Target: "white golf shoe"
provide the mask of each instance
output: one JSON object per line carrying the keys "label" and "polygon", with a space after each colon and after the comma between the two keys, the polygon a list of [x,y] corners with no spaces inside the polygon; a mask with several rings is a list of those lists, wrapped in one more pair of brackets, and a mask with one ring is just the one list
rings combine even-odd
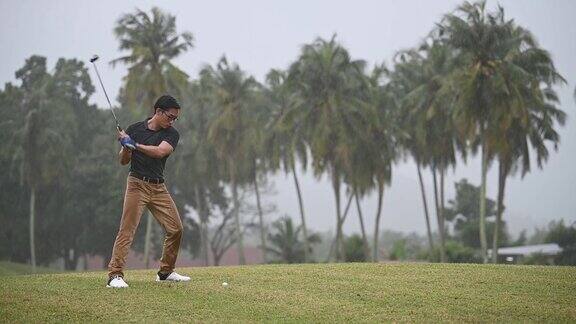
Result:
{"label": "white golf shoe", "polygon": [[123,277],[117,275],[110,278],[106,287],[111,288],[125,288],[129,287],[127,283],[123,280]]}
{"label": "white golf shoe", "polygon": [[164,274],[160,272],[157,273],[156,281],[159,282],[163,281],[174,282],[181,282],[190,281],[191,277],[181,275],[175,272],[172,272],[168,274]]}

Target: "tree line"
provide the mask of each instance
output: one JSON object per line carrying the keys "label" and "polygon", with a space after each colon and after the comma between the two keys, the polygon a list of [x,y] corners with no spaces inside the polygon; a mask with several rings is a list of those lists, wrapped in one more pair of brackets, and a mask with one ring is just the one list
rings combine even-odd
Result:
{"label": "tree line", "polygon": [[[176,17],[157,8],[125,14],[118,20],[114,33],[124,55],[110,62],[128,68],[118,95],[120,121],[140,121],[150,114],[154,100],[163,93],[171,93],[180,100],[184,110],[176,126],[182,138],[167,168],[168,184],[185,219],[185,248],[216,265],[225,251],[235,245],[241,265],[245,263],[244,238],[247,233],[257,235],[265,261],[272,261],[292,252],[285,238],[291,237],[301,262],[310,262],[318,236],[306,226],[306,201],[299,183],[298,166],[318,177],[329,176],[334,197],[336,226],[329,259],[342,262],[347,258],[343,228],[350,208],[357,208],[361,228],[360,239],[364,260],[378,261],[383,198],[390,186],[395,166],[409,159],[415,160],[429,251],[438,251],[440,261],[446,262],[447,222],[452,221],[457,206],[446,206],[445,174],[472,156],[480,155],[482,163],[477,229],[467,234],[478,243],[480,261],[489,263],[487,249],[501,246],[502,220],[507,179],[518,172],[522,177],[531,170],[533,160],[541,168],[560,141],[558,130],[566,121],[554,86],[565,83],[547,51],[540,46],[531,32],[505,16],[503,7],[488,11],[485,1],[464,3],[443,17],[416,47],[398,52],[388,66],[383,63],[370,67],[364,60],[352,57],[335,35],[329,39],[319,38],[302,46],[299,55],[284,69],[271,69],[262,84],[223,55],[216,65],[206,65],[194,78],[173,64],[173,60],[194,48],[193,33],[176,31]],[[71,270],[85,255],[109,256],[120,213],[126,171],[116,165],[114,126],[109,112],[88,103],[95,90],[86,63],[77,59],[60,59],[50,71],[44,57],[32,55],[15,74],[19,85],[8,83],[0,93],[1,135],[7,141],[0,142],[0,163],[5,171],[0,178],[6,189],[0,199],[1,243],[0,257],[35,264],[63,258]],[[284,218],[269,231],[262,194],[268,177],[281,171],[292,177],[299,201],[299,226]],[[146,260],[161,250],[151,238],[162,234],[147,215],[143,236],[134,248],[143,252]],[[498,196],[494,206],[487,206],[486,175],[491,166],[498,166]],[[378,204],[373,230],[365,227],[362,200],[376,191]],[[429,207],[424,178],[431,177],[434,203]],[[488,228],[486,219],[491,207],[495,209],[496,221]]]}

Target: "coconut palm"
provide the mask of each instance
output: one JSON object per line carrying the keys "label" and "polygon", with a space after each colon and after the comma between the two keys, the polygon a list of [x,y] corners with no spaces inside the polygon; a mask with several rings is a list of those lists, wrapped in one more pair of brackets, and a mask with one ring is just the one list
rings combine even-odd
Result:
{"label": "coconut palm", "polygon": [[[308,237],[308,233],[305,214],[304,204],[296,168],[297,161],[298,159],[305,170],[307,166],[307,148],[304,141],[303,132],[301,125],[290,120],[294,115],[288,113],[292,111],[297,111],[302,101],[292,89],[287,81],[287,72],[274,69],[266,75],[267,87],[266,92],[272,107],[270,116],[270,120],[266,127],[268,135],[264,144],[267,160],[272,170],[277,170],[283,167],[284,173],[291,173],[294,183],[298,199],[302,232],[304,238]],[[304,239],[304,261],[309,263],[310,259],[309,253],[310,249],[308,240]]]}
{"label": "coconut palm", "polygon": [[315,175],[319,176],[326,172],[330,175],[335,197],[336,211],[336,227],[337,255],[339,260],[344,260],[343,238],[342,231],[343,220],[341,214],[340,194],[342,181],[342,174],[350,157],[350,144],[349,140],[368,124],[367,119],[363,114],[364,106],[360,104],[361,93],[358,89],[363,86],[365,82],[363,72],[365,65],[364,61],[358,60],[352,60],[347,50],[335,41],[335,36],[328,41],[319,38],[311,44],[304,45],[297,61],[290,66],[289,76],[296,92],[302,99],[304,103],[300,108],[296,109],[294,121],[302,126],[305,132],[305,138],[312,156],[312,164]]}
{"label": "coconut palm", "polygon": [[43,169],[41,164],[42,140],[45,137],[38,131],[41,127],[41,118],[39,110],[44,104],[46,100],[45,89],[49,76],[46,70],[46,59],[41,57],[33,56],[26,61],[26,65],[21,69],[16,72],[16,77],[22,80],[22,88],[25,93],[23,106],[26,108],[26,116],[21,138],[22,145],[15,156],[21,155],[22,159],[21,168],[22,179],[27,183],[30,189],[29,214],[30,258],[33,274],[36,269],[35,239],[36,195],[42,176],[41,172]]}
{"label": "coconut palm", "polygon": [[32,271],[34,274],[36,270],[35,238],[36,198],[36,193],[40,184],[41,177],[37,174],[41,169],[39,168],[40,160],[35,154],[42,145],[38,135],[40,134],[34,131],[40,126],[39,113],[37,110],[29,108],[26,118],[26,122],[23,131],[24,142],[26,143],[22,151],[22,159],[25,163],[22,164],[23,172],[22,170],[23,177],[30,188],[29,221],[30,249],[30,256]]}
{"label": "coconut palm", "polygon": [[[430,162],[433,175],[434,192],[438,223],[440,241],[441,261],[446,261],[445,248],[446,234],[445,195],[445,176],[449,167],[454,167],[456,163],[456,157],[458,150],[465,159],[466,153],[465,144],[456,133],[453,121],[451,117],[454,101],[453,90],[448,78],[455,67],[454,52],[451,48],[433,39],[430,44],[419,47],[426,54],[423,63],[423,83],[407,96],[408,104],[421,109],[424,116],[430,150]],[[439,175],[439,183],[436,181]]]}
{"label": "coconut palm", "polygon": [[391,74],[384,65],[376,65],[367,79],[366,102],[368,111],[374,114],[373,122],[368,125],[367,130],[368,134],[366,148],[373,150],[375,155],[371,159],[372,164],[371,171],[378,193],[378,201],[375,221],[373,241],[372,260],[376,263],[378,260],[379,233],[384,191],[385,186],[390,184],[392,179],[392,164],[395,162],[398,155],[397,140],[400,134],[400,129],[397,124],[392,93],[388,84],[383,84],[383,79]]}
{"label": "coconut palm", "polygon": [[[400,62],[396,65],[397,75],[394,82],[399,83],[396,87],[401,95],[404,91],[400,104],[402,120],[409,134],[403,140],[412,153],[417,165],[423,200],[426,214],[427,208],[421,176],[420,165],[429,165],[432,171],[435,203],[440,241],[440,249],[441,261],[445,261],[444,245],[445,241],[444,192],[444,176],[448,167],[455,164],[457,148],[462,146],[459,142],[454,130],[451,115],[453,99],[447,79],[455,66],[452,49],[433,38],[423,43],[418,49],[399,53]],[[429,244],[432,249],[431,232],[429,234]],[[438,183],[438,173],[440,177],[440,183]]]}
{"label": "coconut palm", "polygon": [[248,162],[247,166],[248,180],[254,187],[260,234],[260,248],[262,252],[263,261],[267,264],[267,257],[266,228],[260,193],[260,182],[265,183],[265,178],[267,170],[267,165],[264,154],[265,148],[266,124],[270,117],[271,112],[267,96],[264,94],[263,87],[257,84],[258,91],[255,91],[252,99],[250,103],[251,109],[249,109],[247,118],[252,121],[251,131],[253,135],[250,150],[247,155]]}
{"label": "coconut palm", "polygon": [[[178,34],[176,30],[176,17],[165,12],[154,6],[150,14],[138,9],[133,13],[123,15],[117,22],[114,32],[120,43],[120,50],[129,52],[128,55],[122,56],[111,61],[112,66],[122,63],[128,66],[128,73],[124,78],[124,84],[120,94],[123,105],[128,106],[136,118],[141,118],[147,114],[146,110],[151,109],[156,99],[168,91],[178,96],[180,90],[187,86],[187,75],[170,62],[193,46],[193,35],[188,32]],[[146,227],[145,251],[144,259],[148,268],[150,239],[152,223],[152,216],[148,212]]]}
{"label": "coconut palm", "polygon": [[[529,105],[524,105],[527,96],[522,90],[528,83],[533,87],[538,86],[538,82],[530,82],[530,73],[524,71],[522,64],[514,59],[526,45],[528,52],[532,52],[534,57],[540,57],[545,51],[529,49],[535,47],[535,42],[524,36],[520,36],[513,20],[505,20],[504,9],[500,6],[496,12],[487,12],[485,1],[473,3],[466,2],[453,13],[445,16],[438,29],[438,33],[447,44],[455,49],[463,66],[455,71],[452,78],[458,98],[454,111],[455,124],[462,135],[480,146],[482,163],[482,178],[480,208],[480,230],[481,252],[483,260],[487,262],[487,245],[485,228],[486,208],[485,204],[486,188],[486,176],[489,163],[497,154],[495,142],[498,134],[503,134],[497,121],[503,121],[502,116],[510,113],[508,121],[514,118],[524,118],[525,125]],[[553,82],[562,81],[561,77],[545,64],[543,75]],[[533,68],[540,72],[541,66],[537,65]],[[523,38],[522,42],[518,42],[518,37]]]}
{"label": "coconut palm", "polygon": [[[350,150],[347,157],[343,174],[343,179],[356,203],[357,212],[359,219],[364,252],[367,259],[378,260],[378,248],[379,228],[384,190],[384,186],[391,182],[391,170],[395,155],[394,133],[396,129],[392,122],[387,95],[382,80],[387,72],[384,66],[376,66],[370,75],[365,76],[365,86],[360,88],[362,99],[359,103],[363,109],[362,113],[368,121],[363,128],[358,130],[354,137],[347,139]],[[376,187],[378,191],[378,208],[375,220],[373,249],[371,253],[366,232],[360,201]]]}
{"label": "coconut palm", "polygon": [[434,250],[434,246],[430,222],[426,193],[421,170],[429,161],[429,147],[425,141],[425,136],[422,136],[422,131],[421,126],[416,124],[412,121],[413,115],[409,113],[408,109],[403,109],[404,98],[415,86],[420,77],[419,74],[421,70],[417,62],[410,59],[407,60],[405,55],[398,55],[395,64],[394,69],[390,74],[390,82],[385,86],[390,98],[389,103],[397,113],[399,122],[402,130],[397,137],[404,154],[409,153],[414,160],[416,165],[421,192],[423,207],[427,230],[430,254]]}
{"label": "coconut palm", "polygon": [[114,66],[120,62],[128,66],[128,73],[124,80],[124,84],[121,95],[128,106],[135,110],[140,110],[144,107],[150,109],[158,96],[169,90],[172,91],[180,89],[187,84],[187,75],[172,63],[171,61],[193,47],[193,36],[190,32],[176,33],[176,17],[165,12],[154,6],[150,14],[138,9],[133,13],[123,15],[117,22],[114,32],[120,43],[119,50],[124,51],[129,51],[129,54],[115,59],[110,63]]}
{"label": "coconut palm", "polygon": [[222,57],[215,68],[208,66],[202,72],[210,74],[213,81],[215,101],[218,112],[210,124],[208,132],[208,142],[214,146],[218,158],[223,162],[222,167],[231,186],[234,206],[234,218],[237,238],[236,242],[238,250],[240,264],[245,264],[245,260],[239,211],[238,188],[246,178],[247,163],[252,163],[247,153],[251,151],[256,136],[252,121],[249,117],[250,102],[258,86],[254,78],[246,76],[237,64],[229,64],[226,58]]}
{"label": "coconut palm", "polygon": [[556,124],[563,125],[567,115],[556,107],[559,102],[558,97],[552,87],[555,84],[565,82],[556,70],[549,54],[538,46],[532,34],[520,27],[511,25],[513,29],[510,36],[508,53],[505,58],[514,67],[510,69],[502,76],[506,79],[505,86],[509,92],[515,91],[520,95],[511,97],[506,107],[497,113],[494,122],[497,126],[489,141],[494,149],[499,165],[499,180],[497,210],[497,216],[493,238],[492,262],[497,263],[498,240],[499,228],[501,223],[506,180],[516,169],[520,169],[523,177],[530,169],[530,151],[535,153],[538,167],[541,168],[550,154],[545,142],[551,142],[556,150],[560,139],[559,135],[555,129]]}
{"label": "coconut palm", "polygon": [[194,198],[190,202],[197,212],[200,223],[200,231],[201,255],[207,266],[209,262],[208,254],[210,249],[209,242],[208,224],[215,207],[225,208],[226,201],[222,184],[220,171],[217,163],[213,163],[217,158],[214,148],[208,141],[208,122],[213,119],[216,112],[213,94],[213,83],[210,75],[205,73],[200,75],[199,79],[192,82],[189,89],[182,98],[183,104],[189,107],[189,113],[183,114],[179,121],[181,137],[180,153],[176,156],[174,172],[174,184],[182,195]]}
{"label": "coconut palm", "polygon": [[455,73],[453,77],[458,85],[458,103],[454,112],[457,126],[462,134],[472,141],[479,144],[481,152],[482,170],[480,209],[480,231],[481,253],[483,260],[487,262],[487,244],[485,228],[486,208],[485,204],[486,190],[486,176],[489,162],[492,156],[486,141],[491,111],[501,103],[496,100],[501,98],[495,95],[499,88],[494,84],[499,72],[496,68],[500,58],[499,48],[502,44],[506,33],[503,18],[502,12],[494,14],[486,13],[485,2],[478,2],[473,4],[466,2],[457,9],[455,13],[446,15],[439,28],[439,32],[448,44],[454,47],[462,58],[464,65]]}
{"label": "coconut palm", "polygon": [[349,195],[352,196],[355,201],[357,212],[359,219],[364,252],[367,260],[371,255],[364,223],[364,219],[361,207],[360,200],[372,190],[375,186],[375,175],[376,162],[379,161],[379,152],[376,148],[376,142],[369,142],[368,132],[365,134],[358,134],[353,143],[350,144],[351,148],[351,155],[349,163],[343,171],[343,180],[347,185],[350,191]]}

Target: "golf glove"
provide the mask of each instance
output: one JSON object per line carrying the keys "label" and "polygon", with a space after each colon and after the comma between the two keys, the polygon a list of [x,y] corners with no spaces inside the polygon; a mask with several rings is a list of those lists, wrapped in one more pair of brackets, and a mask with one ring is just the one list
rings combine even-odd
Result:
{"label": "golf glove", "polygon": [[136,142],[128,136],[120,139],[120,143],[122,146],[127,148],[131,150],[135,150],[136,148]]}

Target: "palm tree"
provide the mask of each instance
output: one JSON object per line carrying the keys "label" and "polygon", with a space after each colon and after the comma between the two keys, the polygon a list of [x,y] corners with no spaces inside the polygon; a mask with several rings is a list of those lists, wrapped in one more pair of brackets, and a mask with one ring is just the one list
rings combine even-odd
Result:
{"label": "palm tree", "polygon": [[[267,252],[266,235],[266,228],[263,213],[260,195],[259,183],[258,178],[259,169],[262,168],[258,164],[256,156],[251,157],[252,164],[250,172],[252,176],[252,181],[254,188],[256,199],[258,213],[258,217],[260,233],[260,237],[261,241],[260,246],[262,253],[263,262],[267,264],[267,257],[266,250]],[[255,145],[259,145],[261,143],[254,143]]]}
{"label": "palm tree", "polygon": [[[441,43],[435,39],[431,39],[429,43],[425,43],[420,48],[420,52],[424,55],[422,77],[422,83],[407,96],[408,105],[414,104],[415,109],[420,109],[425,119],[421,120],[427,128],[427,142],[430,149],[430,160],[433,176],[434,193],[440,240],[441,261],[446,262],[445,243],[446,239],[445,194],[445,174],[449,167],[456,165],[456,154],[459,150],[463,157],[467,157],[465,146],[456,133],[451,115],[455,98],[448,77],[453,71],[457,62],[455,62],[453,49]],[[439,174],[439,183],[436,181]]]}
{"label": "palm tree", "polygon": [[[390,74],[390,81],[386,87],[390,97],[391,97],[390,104],[397,113],[400,124],[402,129],[399,133],[398,140],[405,153],[409,153],[414,160],[416,165],[424,210],[430,255],[434,249],[434,247],[425,188],[422,175],[422,167],[426,165],[430,159],[430,152],[429,147],[425,141],[426,137],[423,134],[422,126],[416,124],[413,120],[418,114],[413,114],[403,107],[404,99],[409,92],[414,88],[420,77],[419,75],[421,70],[418,63],[411,59],[406,61],[406,55],[399,55],[400,60],[395,62],[394,70]],[[411,54],[408,58],[415,58]]]}
{"label": "palm tree", "polygon": [[380,162],[376,142],[370,141],[368,129],[363,131],[364,134],[358,133],[356,137],[350,141],[350,160],[343,171],[343,180],[347,185],[350,191],[350,195],[355,200],[360,226],[362,238],[364,253],[367,259],[371,256],[370,249],[364,223],[363,213],[361,209],[360,200],[374,188],[376,162]]}
{"label": "palm tree", "polygon": [[137,9],[135,13],[123,15],[117,22],[114,32],[120,43],[119,50],[131,52],[129,54],[115,59],[110,63],[114,66],[119,63],[127,64],[129,73],[124,79],[124,86],[122,90],[123,99],[132,109],[139,110],[141,106],[151,107],[158,96],[168,91],[178,90],[187,84],[187,75],[177,67],[171,63],[171,61],[193,47],[193,35],[189,32],[178,34],[176,30],[176,17],[164,12],[155,6],[149,15],[145,12]]}
{"label": "palm tree", "polygon": [[215,207],[223,207],[226,201],[221,183],[221,174],[217,163],[213,163],[217,158],[214,148],[208,141],[208,122],[213,119],[216,112],[213,94],[213,83],[210,76],[205,73],[200,75],[199,79],[191,83],[190,90],[185,93],[182,99],[184,105],[190,108],[188,114],[183,114],[179,121],[181,136],[180,154],[176,155],[174,173],[174,184],[184,196],[194,197],[191,203],[197,212],[200,223],[200,229],[201,255],[206,265],[209,265],[209,258],[210,242],[208,230],[208,224]]}
{"label": "palm tree", "polygon": [[258,90],[254,94],[254,98],[250,101],[251,109],[248,110],[249,114],[247,118],[251,120],[253,137],[248,154],[248,171],[249,177],[248,181],[253,184],[256,198],[256,204],[257,208],[260,233],[260,247],[264,263],[267,263],[266,225],[265,224],[260,194],[259,181],[265,181],[265,172],[267,172],[267,166],[264,157],[265,134],[267,130],[265,124],[270,118],[270,109],[267,101],[268,99],[258,84]]}
{"label": "palm tree", "polygon": [[[297,158],[305,170],[307,165],[307,148],[304,139],[301,125],[290,120],[295,114],[290,115],[289,112],[297,111],[302,101],[292,89],[287,81],[287,72],[273,69],[267,74],[266,78],[268,87],[267,92],[270,103],[273,108],[270,117],[270,122],[266,125],[268,135],[264,145],[268,163],[271,169],[276,170],[282,167],[285,173],[291,173],[297,194],[303,237],[308,237],[308,233],[305,214],[304,204],[296,169]],[[304,262],[309,262],[310,258],[309,253],[310,249],[308,240],[304,239]]]}
{"label": "palm tree", "polygon": [[[373,69],[372,73],[368,76],[366,94],[367,111],[374,114],[373,122],[368,125],[367,130],[368,135],[365,147],[370,149],[375,154],[369,159],[372,163],[370,170],[378,191],[378,205],[375,220],[372,256],[372,261],[377,262],[378,260],[379,233],[384,191],[385,186],[390,184],[392,176],[392,165],[395,161],[398,153],[397,146],[397,140],[400,130],[395,122],[396,118],[394,108],[393,98],[391,94],[389,84],[383,85],[382,79],[391,74],[383,65],[378,65]],[[365,163],[364,160],[359,163]],[[370,253],[365,256],[369,257]]]}
{"label": "palm tree", "polygon": [[[455,13],[447,15],[439,26],[438,31],[444,41],[456,50],[464,66],[456,71],[451,77],[458,99],[454,112],[455,123],[462,135],[480,146],[482,157],[482,178],[480,208],[480,236],[482,259],[487,262],[487,245],[485,228],[486,208],[485,204],[486,188],[486,175],[490,161],[498,154],[496,140],[503,140],[496,135],[501,135],[503,131],[501,126],[497,121],[508,121],[510,126],[514,118],[519,118],[526,125],[529,114],[527,109],[532,105],[522,104],[526,102],[532,103],[534,95],[527,95],[525,90],[530,86],[538,87],[542,81],[549,85],[563,80],[551,67],[551,60],[544,60],[544,72],[539,77],[546,76],[548,82],[537,77],[532,79],[530,73],[525,70],[530,64],[522,64],[523,59],[513,60],[524,55],[520,53],[526,47],[526,51],[532,53],[532,58],[540,57],[547,52],[535,48],[535,42],[527,32],[516,28],[513,20],[505,20],[504,9],[500,6],[496,12],[486,12],[486,2],[482,1],[471,4],[467,2],[460,6]],[[540,71],[542,66],[538,64],[533,67],[534,71]],[[503,174],[507,174],[507,166],[503,165]],[[545,104],[535,104],[536,107],[541,107]],[[547,90],[542,93],[546,99]],[[533,134],[530,138],[538,141]],[[504,183],[499,180],[502,190]],[[546,102],[541,97],[539,102]],[[507,118],[501,117],[510,114]],[[518,36],[524,40],[519,41]]]}
{"label": "palm tree", "polygon": [[[464,66],[455,73],[453,77],[458,87],[458,103],[454,112],[457,126],[462,134],[470,140],[479,144],[481,149],[482,171],[480,207],[480,231],[481,253],[483,261],[487,262],[487,244],[485,228],[486,208],[485,204],[486,190],[486,176],[489,162],[492,156],[486,141],[487,137],[489,116],[492,108],[500,103],[496,101],[498,97],[491,93],[495,88],[491,82],[495,79],[494,74],[499,72],[495,68],[498,59],[497,55],[498,47],[502,44],[504,31],[502,27],[503,15],[499,14],[486,14],[484,2],[471,3],[466,2],[456,10],[457,14],[447,14],[439,28],[439,34],[443,35],[443,39],[455,49],[463,59]],[[458,16],[459,12],[463,17]]]}
{"label": "palm tree", "polygon": [[[549,54],[538,46],[533,36],[526,30],[517,26],[511,26],[512,30],[510,37],[508,53],[506,57],[510,64],[515,66],[514,70],[505,71],[515,73],[503,74],[506,79],[505,84],[509,92],[516,91],[520,96],[511,97],[506,107],[497,113],[494,123],[498,126],[493,133],[494,138],[490,139],[499,163],[499,180],[497,210],[497,216],[493,238],[492,262],[497,263],[499,232],[502,217],[506,178],[516,170],[520,169],[523,177],[530,169],[530,151],[535,152],[538,166],[540,169],[550,154],[546,145],[547,141],[551,142],[556,150],[560,139],[559,135],[554,128],[555,124],[563,125],[567,115],[556,107],[559,102],[558,96],[552,88],[553,84],[565,82],[556,70]],[[528,146],[533,146],[531,151]]]}
{"label": "palm tree", "polygon": [[[128,73],[124,78],[124,85],[121,91],[122,100],[126,106],[130,107],[135,117],[140,118],[146,115],[146,110],[142,110],[142,107],[150,108],[158,97],[169,90],[178,94],[179,90],[186,87],[188,76],[182,71],[171,63],[173,59],[193,47],[193,35],[187,31],[179,35],[176,30],[176,17],[166,13],[154,6],[151,10],[151,15],[138,9],[133,13],[123,15],[117,22],[114,32],[120,43],[119,49],[123,51],[129,51],[129,54],[115,59],[110,63],[114,66],[120,62],[128,66]],[[149,257],[150,236],[152,223],[152,216],[148,213],[147,220],[144,258],[148,269]]]}
{"label": "palm tree", "polygon": [[[70,140],[59,126],[68,115],[53,113],[61,107],[60,102],[62,93],[55,93],[55,91],[63,89],[54,86],[55,78],[46,71],[46,58],[38,56],[33,56],[26,60],[25,66],[16,72],[16,78],[22,81],[22,105],[25,114],[24,127],[16,132],[15,139],[18,144],[15,150],[14,161],[19,161],[21,181],[27,185],[30,191],[29,212],[30,258],[33,273],[36,271],[36,257],[35,230],[37,206],[37,194],[42,187],[49,185],[62,176],[68,166],[69,159],[66,153],[70,148]],[[88,97],[93,90],[91,85],[84,88]],[[61,119],[56,122],[50,117],[56,115]]]}
{"label": "palm tree", "polygon": [[365,62],[360,60],[352,60],[347,50],[336,42],[334,35],[329,42],[320,38],[311,44],[304,45],[297,61],[290,66],[289,77],[296,92],[302,99],[304,104],[295,111],[294,123],[299,123],[304,130],[306,142],[309,146],[312,157],[312,164],[315,175],[319,176],[325,172],[330,175],[335,196],[336,212],[336,227],[337,255],[339,260],[344,260],[343,238],[342,231],[343,220],[341,215],[340,192],[342,177],[350,151],[349,139],[354,137],[368,123],[363,113],[364,107],[360,103],[359,88],[365,84],[363,73]]}
{"label": "palm tree", "polygon": [[216,117],[211,121],[208,132],[208,142],[215,147],[217,156],[223,163],[223,168],[231,185],[234,205],[234,218],[237,237],[236,242],[238,250],[240,264],[245,264],[245,260],[239,210],[238,187],[244,179],[247,167],[248,159],[247,153],[251,151],[256,136],[254,128],[249,117],[250,101],[259,84],[251,77],[246,77],[243,71],[235,64],[230,65],[225,57],[222,57],[215,68],[206,67],[203,72],[210,74],[214,82],[214,95],[218,111]]}
{"label": "palm tree", "polygon": [[41,57],[33,56],[26,61],[26,65],[21,69],[16,72],[16,77],[22,80],[22,88],[26,94],[23,105],[26,110],[25,126],[21,131],[22,144],[18,150],[16,156],[20,155],[22,158],[21,170],[22,178],[28,185],[30,189],[29,218],[30,252],[30,259],[32,267],[32,272],[35,273],[36,269],[35,239],[36,193],[42,179],[41,172],[43,169],[41,165],[41,151],[43,135],[36,130],[42,129],[39,110],[46,99],[45,93],[44,89],[48,81],[49,75],[46,70],[46,59]]}
{"label": "palm tree", "polygon": [[[279,260],[286,263],[300,263],[305,261],[304,257],[305,251],[304,252],[305,245],[299,238],[302,227],[300,226],[295,227],[290,217],[284,217],[273,223],[272,226],[276,231],[267,235],[271,245],[267,250]],[[320,242],[320,237],[314,234],[304,239],[309,242],[306,246],[310,247],[313,244]],[[312,253],[311,249],[308,253]]]}
{"label": "palm tree", "polygon": [[[387,119],[387,109],[383,90],[380,83],[385,71],[384,66],[376,66],[370,75],[365,77],[366,87],[361,88],[363,112],[370,119],[363,129],[359,129],[353,138],[348,138],[348,144],[350,151],[346,157],[345,168],[343,172],[344,181],[350,189],[350,194],[355,200],[359,219],[364,252],[367,259],[373,258],[376,262],[378,258],[378,246],[379,228],[384,185],[391,181],[391,164],[393,160],[391,149],[393,145],[391,135],[393,129]],[[378,208],[374,230],[374,248],[371,254],[365,227],[360,203],[360,199],[378,186]]]}
{"label": "palm tree", "polygon": [[[454,98],[451,94],[450,85],[447,81],[447,77],[451,74],[454,68],[453,50],[447,46],[432,38],[423,43],[418,50],[413,50],[400,53],[401,62],[397,66],[400,74],[397,78],[400,83],[399,88],[407,92],[401,100],[403,123],[410,132],[405,141],[412,149],[412,153],[417,164],[422,194],[426,213],[427,207],[421,178],[420,163],[429,164],[432,170],[435,202],[440,241],[440,249],[441,261],[445,262],[445,218],[443,213],[444,207],[444,176],[448,167],[455,164],[457,147],[463,147],[459,142],[452,123],[451,112]],[[432,248],[431,236],[429,232],[429,243]],[[438,173],[440,177],[440,183],[438,184]]]}
{"label": "palm tree", "polygon": [[32,267],[32,272],[35,273],[36,269],[35,239],[36,193],[41,178],[39,173],[42,169],[40,166],[40,157],[39,155],[41,144],[40,145],[41,134],[35,130],[39,129],[40,119],[38,109],[43,96],[40,89],[43,89],[47,78],[49,77],[46,71],[46,58],[32,57],[26,61],[25,67],[16,72],[16,77],[22,80],[22,87],[28,94],[25,98],[24,106],[27,111],[24,127],[22,131],[22,144],[18,151],[22,157],[21,172],[23,180],[26,181],[30,189],[29,218],[30,252],[30,259]]}

